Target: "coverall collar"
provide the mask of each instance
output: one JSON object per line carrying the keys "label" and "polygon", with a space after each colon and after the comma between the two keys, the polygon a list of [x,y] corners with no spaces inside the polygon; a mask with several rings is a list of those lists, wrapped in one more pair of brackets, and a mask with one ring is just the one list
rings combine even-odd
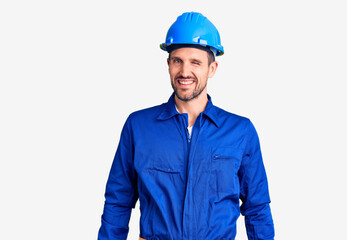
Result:
{"label": "coverall collar", "polygon": [[[157,118],[159,120],[167,120],[175,116],[180,114],[177,110],[175,106],[175,101],[174,96],[175,98],[174,92],[169,99],[167,103],[163,104],[163,107],[160,113]],[[220,125],[218,118],[216,114],[215,107],[212,102],[210,95],[207,95],[208,99],[208,102],[205,110],[201,113],[209,118],[218,128]]]}

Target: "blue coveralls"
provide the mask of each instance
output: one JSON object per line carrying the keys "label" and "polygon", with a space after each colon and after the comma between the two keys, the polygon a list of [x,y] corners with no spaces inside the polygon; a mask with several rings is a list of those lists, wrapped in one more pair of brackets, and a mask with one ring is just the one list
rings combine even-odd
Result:
{"label": "blue coveralls", "polygon": [[111,169],[106,188],[104,212],[98,238],[100,240],[126,239],[128,234],[128,226],[131,213],[138,198],[140,202],[140,236],[148,240],[234,240],[236,233],[236,222],[240,214],[244,215],[248,238],[252,240],[267,240],[274,239],[274,229],[271,211],[269,206],[270,200],[266,173],[264,167],[258,138],[255,128],[249,119],[227,112],[213,105],[210,96],[206,109],[196,119],[191,136],[187,133],[188,115],[178,113],[175,107],[174,94],[167,103],[132,113],[128,118],[122,131],[120,140]]}

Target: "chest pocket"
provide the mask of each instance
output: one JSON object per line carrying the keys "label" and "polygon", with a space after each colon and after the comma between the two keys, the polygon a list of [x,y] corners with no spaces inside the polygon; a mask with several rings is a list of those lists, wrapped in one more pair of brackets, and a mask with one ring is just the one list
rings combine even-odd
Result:
{"label": "chest pocket", "polygon": [[218,195],[223,194],[229,194],[233,195],[239,193],[239,182],[237,174],[240,167],[242,156],[242,150],[236,148],[230,147],[218,147],[212,149],[211,163],[211,167],[212,181],[210,182],[212,191]]}
{"label": "chest pocket", "polygon": [[172,151],[165,151],[157,152],[150,160],[151,163],[149,169],[152,170],[158,171],[163,173],[174,174],[182,172],[183,166],[183,162],[184,162],[182,157],[181,154],[175,152],[171,150]]}

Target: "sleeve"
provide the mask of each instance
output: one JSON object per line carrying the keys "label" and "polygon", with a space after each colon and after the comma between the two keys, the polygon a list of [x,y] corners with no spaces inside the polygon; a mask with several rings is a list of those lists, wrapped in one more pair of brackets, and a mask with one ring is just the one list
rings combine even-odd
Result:
{"label": "sleeve", "polygon": [[275,234],[273,221],[270,206],[270,199],[267,178],[262,158],[259,140],[257,133],[252,123],[249,120],[247,139],[247,143],[240,168],[239,172],[240,188],[240,198],[242,202],[241,207],[241,213],[245,218],[245,222],[248,239],[253,240],[273,240]]}
{"label": "sleeve", "polygon": [[136,186],[137,176],[133,164],[134,146],[130,126],[130,120],[128,118],[123,128],[121,135],[119,144],[113,161],[106,186],[104,208],[101,220],[101,226],[98,235],[98,240],[126,240],[129,229],[129,224],[132,208],[134,208],[138,197],[137,184]]}

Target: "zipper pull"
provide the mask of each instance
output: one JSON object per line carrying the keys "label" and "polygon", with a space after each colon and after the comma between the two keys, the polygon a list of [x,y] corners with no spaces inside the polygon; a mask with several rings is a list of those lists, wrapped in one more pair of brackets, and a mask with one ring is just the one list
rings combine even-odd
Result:
{"label": "zipper pull", "polygon": [[221,157],[221,155],[214,155],[214,159],[217,159]]}

